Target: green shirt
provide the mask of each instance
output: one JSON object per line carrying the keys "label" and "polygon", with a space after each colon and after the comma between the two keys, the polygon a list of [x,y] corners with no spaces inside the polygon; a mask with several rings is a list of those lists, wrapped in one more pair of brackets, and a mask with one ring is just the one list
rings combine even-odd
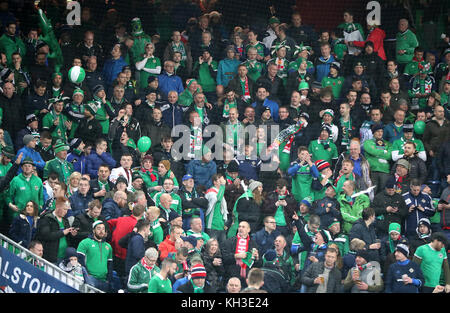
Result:
{"label": "green shirt", "polygon": [[420,266],[422,271],[424,275],[425,281],[424,286],[431,287],[433,288],[439,284],[442,268],[443,261],[448,258],[444,247],[439,251],[434,250],[431,246],[431,244],[426,244],[418,247],[414,255],[416,257],[422,261]]}
{"label": "green shirt", "polygon": [[86,268],[89,274],[100,280],[106,280],[108,272],[108,261],[112,261],[112,248],[110,244],[106,242],[102,241],[98,241],[91,238],[86,238],[79,243],[77,250],[78,253],[84,255],[85,259]]}
{"label": "green shirt", "polygon": [[159,272],[158,274],[153,275],[149,283],[148,289],[148,293],[172,293],[172,286],[171,282],[169,278],[163,279]]}
{"label": "green shirt", "polygon": [[[411,30],[407,29],[404,33],[397,33],[396,38],[396,59],[398,63],[405,64],[411,62],[413,58],[414,54],[414,50],[419,44],[416,36]],[[405,50],[406,52],[401,55],[397,52],[400,50]]]}

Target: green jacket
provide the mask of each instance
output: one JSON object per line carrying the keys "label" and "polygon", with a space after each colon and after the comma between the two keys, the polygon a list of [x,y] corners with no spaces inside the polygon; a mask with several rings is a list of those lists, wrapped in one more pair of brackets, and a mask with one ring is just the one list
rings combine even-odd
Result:
{"label": "green jacket", "polygon": [[384,146],[376,146],[375,139],[371,139],[365,141],[363,145],[364,151],[364,155],[369,163],[372,172],[377,172],[390,173],[390,166],[389,162],[391,159],[391,155],[392,145],[390,142],[383,140]]}
{"label": "green jacket", "polygon": [[159,273],[160,271],[159,267],[155,265],[151,270],[146,268],[142,263],[142,261],[138,261],[131,269],[128,278],[127,285],[128,291],[132,293],[148,293],[148,285],[151,278],[155,273]]}
{"label": "green jacket", "polygon": [[[42,209],[44,202],[44,197],[42,180],[38,177],[33,174],[27,182],[27,180],[22,173],[12,179],[10,185],[6,203],[13,203],[21,210],[25,208],[27,202],[31,200],[37,203],[40,209]],[[18,212],[14,212],[13,215],[14,217],[18,215]]]}
{"label": "green jacket", "polygon": [[43,175],[44,179],[47,179],[49,174],[52,172],[56,172],[59,176],[59,180],[64,183],[68,185],[68,180],[70,175],[74,172],[74,169],[73,164],[65,160],[61,161],[56,156],[55,158],[47,162],[44,168],[44,172]]}
{"label": "green jacket", "polygon": [[[413,58],[414,54],[414,50],[419,44],[417,40],[416,36],[412,31],[408,29],[403,33],[397,33],[396,38],[396,59],[398,63],[405,64],[411,62]],[[397,52],[400,50],[404,50],[406,51],[402,56]]]}
{"label": "green jacket", "polygon": [[[63,141],[63,142],[67,142],[68,140],[68,135],[67,137],[68,130],[65,124],[68,120],[67,116],[62,113],[58,114],[57,116],[53,110],[52,111],[48,113],[43,117],[42,122],[42,128],[47,129],[50,131],[53,139],[55,141],[59,139]],[[55,127],[54,122],[56,118],[59,118],[59,124]]]}
{"label": "green jacket", "polygon": [[356,197],[356,199],[352,198],[353,203],[349,202],[344,192],[343,192],[336,198],[340,205],[340,209],[343,220],[343,232],[347,234],[349,233],[353,225],[356,221],[362,217],[362,210],[370,206],[370,199],[366,194],[362,194]]}
{"label": "green jacket", "polygon": [[[170,194],[172,198],[172,203],[170,207],[172,209],[178,213],[178,215],[182,216],[182,201],[179,195],[174,192],[171,192]],[[155,204],[158,208],[160,204],[160,197],[163,193],[167,193],[165,191],[161,191],[154,195],[154,197],[152,198],[155,203]]]}
{"label": "green jacket", "polygon": [[23,41],[17,36],[14,36],[15,40],[12,40],[10,36],[9,36],[5,34],[4,35],[0,37],[0,51],[5,53],[7,58],[7,66],[11,68],[15,68],[13,67],[12,58],[12,54],[17,51],[19,52],[23,59],[25,57],[26,51],[26,47]]}

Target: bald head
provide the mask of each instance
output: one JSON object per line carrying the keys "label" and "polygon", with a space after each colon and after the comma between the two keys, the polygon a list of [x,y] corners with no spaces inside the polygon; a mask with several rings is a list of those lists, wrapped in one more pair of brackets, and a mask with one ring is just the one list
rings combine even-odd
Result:
{"label": "bald head", "polygon": [[170,194],[164,193],[160,196],[160,200],[161,204],[164,208],[168,210],[169,209],[172,202],[172,198]]}

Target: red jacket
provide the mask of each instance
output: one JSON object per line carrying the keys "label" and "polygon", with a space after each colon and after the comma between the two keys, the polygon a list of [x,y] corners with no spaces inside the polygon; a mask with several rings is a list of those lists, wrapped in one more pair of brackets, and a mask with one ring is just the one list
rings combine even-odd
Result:
{"label": "red jacket", "polygon": [[175,247],[175,242],[170,239],[170,235],[167,235],[164,241],[162,241],[158,247],[158,249],[160,252],[160,259],[161,261],[165,259],[168,255],[169,253],[177,251]]}
{"label": "red jacket", "polygon": [[377,52],[381,59],[385,61],[387,60],[384,48],[384,42],[383,44],[384,39],[386,36],[385,31],[377,27],[372,31],[370,32],[366,40],[367,41],[353,41],[353,45],[357,47],[364,47],[365,43],[369,41],[373,42],[374,46],[374,51]]}
{"label": "red jacket", "polygon": [[121,238],[133,230],[137,222],[136,218],[132,216],[126,216],[124,217],[120,217],[115,219],[111,219],[107,221],[112,233],[111,245],[114,251],[114,255],[121,259],[126,260],[127,249],[121,247],[118,242]]}

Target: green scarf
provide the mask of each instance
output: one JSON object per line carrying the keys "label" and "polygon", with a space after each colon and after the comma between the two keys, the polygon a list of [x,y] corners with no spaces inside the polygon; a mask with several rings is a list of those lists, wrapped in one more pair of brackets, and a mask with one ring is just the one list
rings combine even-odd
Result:
{"label": "green scarf", "polygon": [[194,291],[194,293],[204,293],[204,285],[203,287],[199,287],[194,284],[192,280],[192,279],[191,277],[190,281],[193,287]]}

